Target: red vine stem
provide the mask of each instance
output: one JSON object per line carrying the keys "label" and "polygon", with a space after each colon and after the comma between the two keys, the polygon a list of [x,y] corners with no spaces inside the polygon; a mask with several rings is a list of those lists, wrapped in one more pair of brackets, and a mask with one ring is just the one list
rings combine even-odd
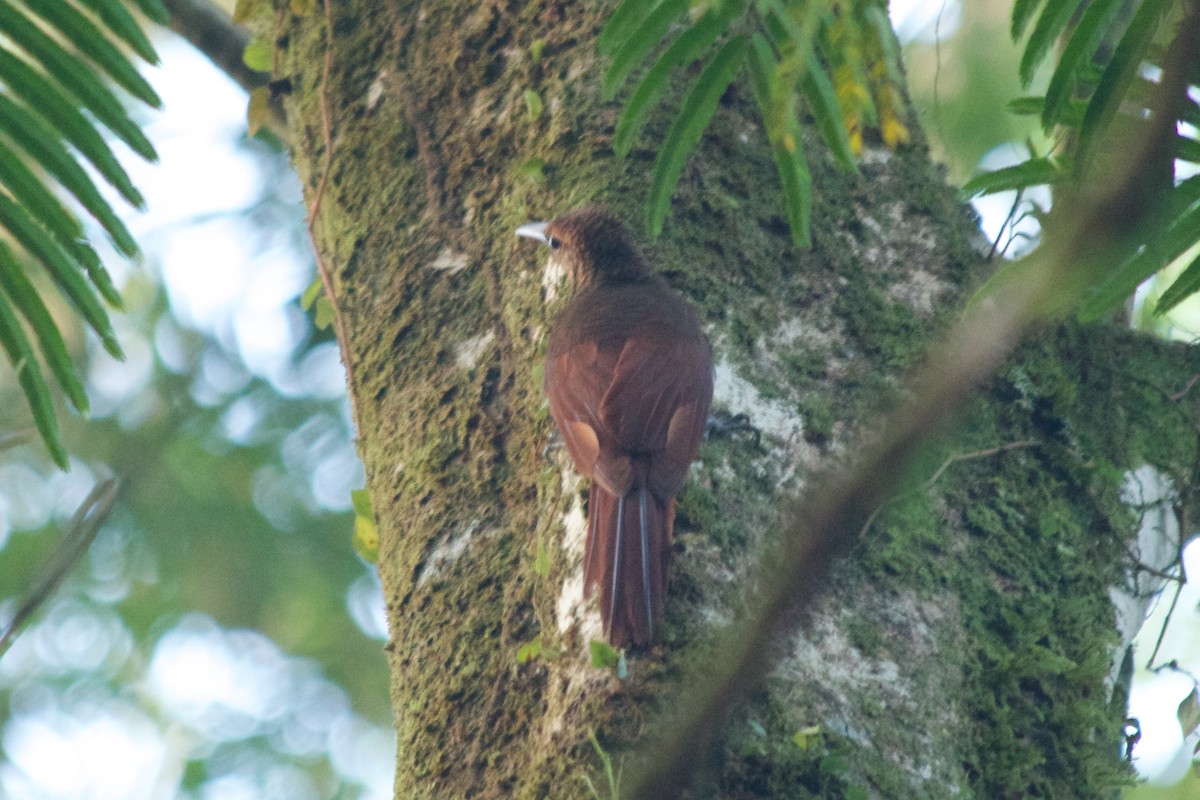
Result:
{"label": "red vine stem", "polygon": [[317,184],[307,212],[307,229],[312,245],[318,273],[326,296],[332,309],[334,330],[339,347],[341,357],[346,370],[348,395],[353,419],[356,430],[361,428],[354,388],[353,371],[349,347],[342,316],[334,290],[332,275],[317,243],[314,229],[331,168],[333,145],[332,121],[329,106],[328,89],[332,65],[332,21],[331,0],[323,0],[326,31],[325,46],[319,95],[324,150]]}

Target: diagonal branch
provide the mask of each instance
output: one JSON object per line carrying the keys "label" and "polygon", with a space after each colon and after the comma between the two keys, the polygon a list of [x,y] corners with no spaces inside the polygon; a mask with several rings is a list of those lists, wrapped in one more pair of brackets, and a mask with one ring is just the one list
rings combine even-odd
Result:
{"label": "diagonal branch", "polygon": [[1200,51],[1200,4],[1193,4],[1170,45],[1153,114],[1136,149],[1110,181],[1066,212],[1053,214],[1041,248],[1018,265],[1017,277],[995,281],[992,293],[972,305],[909,382],[913,400],[888,418],[878,439],[853,466],[811,487],[787,516],[783,546],[770,560],[753,613],[710,662],[709,679],[690,694],[693,698],[671,722],[630,781],[628,796],[639,800],[678,796],[704,762],[730,709],[766,676],[771,665],[769,643],[796,624],[798,613],[815,600],[834,560],[849,550],[869,513],[894,492],[930,435],[948,424],[975,394],[976,387],[997,369],[1031,328],[1066,307],[1064,291],[1078,292],[1101,265],[1111,265],[1124,239],[1137,233],[1153,212],[1153,199],[1174,156],[1175,125],[1186,100],[1191,54]]}
{"label": "diagonal branch", "polygon": [[[200,52],[248,93],[269,84],[271,77],[268,73],[253,70],[244,63],[243,56],[251,37],[246,30],[234,24],[228,14],[209,0],[161,0],[170,15],[170,27]],[[284,128],[284,116],[281,105],[273,97],[270,105],[274,132],[281,133]]]}
{"label": "diagonal branch", "polygon": [[268,83],[270,76],[250,69],[243,61],[243,55],[250,38],[249,33],[234,24],[228,14],[208,0],[162,0],[170,16],[170,27],[191,44],[244,89],[249,92]]}

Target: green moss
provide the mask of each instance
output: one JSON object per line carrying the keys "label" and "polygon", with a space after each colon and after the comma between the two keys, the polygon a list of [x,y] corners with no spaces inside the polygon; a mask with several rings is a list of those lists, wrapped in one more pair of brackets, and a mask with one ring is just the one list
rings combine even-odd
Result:
{"label": "green moss", "polygon": [[[1195,437],[1171,432],[1187,414],[1157,382],[1159,375],[1178,373],[1179,347],[1155,344],[1128,333],[1067,326],[1040,336],[1023,348],[936,456],[928,459],[922,480],[952,455],[933,486],[918,488],[885,506],[862,548],[862,569],[886,571],[920,592],[947,585],[958,599],[970,645],[962,652],[968,714],[975,723],[967,770],[975,796],[1092,798],[1112,795],[1130,776],[1117,755],[1123,709],[1103,703],[1116,638],[1108,587],[1121,583],[1121,552],[1137,520],[1120,498],[1125,474],[1148,462],[1185,485],[1197,456]],[[875,647],[870,627],[854,621],[846,633],[865,654]]]}

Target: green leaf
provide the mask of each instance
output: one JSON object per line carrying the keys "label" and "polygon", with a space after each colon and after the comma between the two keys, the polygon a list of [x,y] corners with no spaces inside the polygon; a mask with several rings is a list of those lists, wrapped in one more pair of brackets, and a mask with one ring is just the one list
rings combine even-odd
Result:
{"label": "green leaf", "polygon": [[1155,306],[1155,314],[1161,315],[1169,311],[1185,299],[1200,290],[1200,257],[1196,257],[1189,265],[1160,296]]}
{"label": "green leaf", "polygon": [[1090,100],[1080,127],[1079,141],[1076,150],[1076,163],[1080,169],[1085,169],[1096,142],[1125,97],[1149,47],[1163,15],[1173,5],[1169,0],[1144,0],[1119,41],[1110,60],[1103,71]]}
{"label": "green leaf", "polygon": [[1177,159],[1194,163],[1200,163],[1200,141],[1181,135],[1176,138],[1176,149],[1175,154]]}
{"label": "green leaf", "polygon": [[351,491],[352,508],[357,515],[374,521],[375,519],[368,490],[365,488]]}
{"label": "green leaf", "polygon": [[236,0],[232,15],[232,22],[236,25],[242,25],[249,22],[256,11],[260,11],[267,4],[262,0]]}
{"label": "green leaf", "polygon": [[253,70],[261,72],[269,72],[273,71],[274,47],[271,39],[267,37],[258,37],[253,39],[247,44],[243,53],[243,61],[246,66]]}
{"label": "green leaf", "polygon": [[123,223],[100,194],[93,183],[61,144],[56,134],[37,117],[29,114],[12,102],[4,95],[0,93],[0,130],[4,131],[79,200],[108,233],[119,250],[132,257],[139,252],[137,244]]}
{"label": "green leaf", "polygon": [[313,280],[301,295],[300,300],[300,305],[303,310],[309,310],[323,290],[323,284],[319,275],[313,279]]}
{"label": "green leaf", "polygon": [[1014,41],[1018,40],[1023,33],[1025,28],[1032,17],[1044,0],[1015,0],[1013,5],[1011,35]]}
{"label": "green leaf", "polygon": [[748,61],[753,88],[765,125],[783,190],[793,242],[799,247],[811,247],[812,179],[800,145],[801,133],[798,121],[793,113],[786,114],[783,119],[784,131],[772,131],[771,121],[777,117],[773,112],[773,96],[777,93],[776,64],[769,44],[761,34],[754,34]]}
{"label": "green leaf", "polygon": [[1200,175],[1195,175],[1176,184],[1171,193],[1169,213],[1172,218],[1177,218],[1190,209],[1200,198]]}
{"label": "green leaf", "polygon": [[0,241],[0,287],[8,296],[15,307],[24,316],[38,341],[44,359],[74,407],[82,414],[87,415],[89,406],[85,391],[75,369],[61,334],[40,297],[10,249]]}
{"label": "green leaf", "polygon": [[1126,0],[1094,0],[1087,7],[1070,37],[1060,57],[1047,89],[1042,117],[1043,128],[1049,130],[1059,119],[1072,97],[1080,70],[1090,63],[1102,38],[1109,30],[1113,20]]}
{"label": "green leaf", "polygon": [[45,183],[29,169],[21,158],[0,141],[0,184],[52,234],[66,250],[70,250],[73,244],[83,236],[83,229],[78,219],[63,206],[57,197],[48,190]]}
{"label": "green leaf", "polygon": [[317,298],[315,305],[315,311],[314,324],[320,330],[325,330],[330,328],[334,321],[335,317],[334,308],[332,303],[327,296],[323,295]]}
{"label": "green leaf", "polygon": [[35,424],[51,456],[57,465],[65,471],[68,467],[68,459],[61,442],[50,394],[30,344],[6,297],[0,297],[0,344],[7,353],[29,404]]}
{"label": "green leaf", "polygon": [[170,24],[170,16],[160,0],[134,0],[143,13],[150,19],[155,22],[164,25]]}
{"label": "green leaf", "polygon": [[39,115],[89,160],[99,173],[133,205],[140,208],[144,206],[144,201],[113,153],[94,126],[54,84],[4,49],[0,47],[0,78],[13,93],[23,99],[29,108]]}
{"label": "green leaf", "polygon": [[271,93],[268,86],[258,86],[251,91],[247,108],[247,135],[253,137],[269,123],[272,117],[271,102]]}
{"label": "green leaf", "polygon": [[161,100],[151,86],[137,71],[127,58],[112,43],[95,24],[71,5],[63,0],[39,0],[30,4],[37,14],[52,25],[85,56],[131,94],[152,107],[161,107]]}
{"label": "green leaf", "polygon": [[901,85],[905,84],[905,78],[900,69],[900,46],[889,18],[884,8],[880,5],[869,5],[865,11],[867,20],[874,29],[875,37],[881,48],[888,77],[894,84]]}
{"label": "green leaf", "polygon": [[98,256],[90,243],[80,239],[69,252],[81,262],[89,278],[104,300],[111,306],[121,310],[124,306],[122,300],[114,285],[108,272],[101,264]]}
{"label": "green leaf", "polygon": [[1044,59],[1054,42],[1065,29],[1069,22],[1074,11],[1079,6],[1079,0],[1048,0],[1047,4],[1040,15],[1024,51],[1019,66],[1019,75],[1023,86],[1028,86],[1032,80],[1033,73]]}
{"label": "green leaf", "polygon": [[643,77],[627,101],[617,124],[614,136],[614,152],[623,157],[628,154],[636,137],[643,127],[649,111],[668,87],[670,71],[675,66],[689,63],[700,57],[728,27],[733,18],[742,11],[743,3],[738,0],[710,7],[694,24],[675,39]]}
{"label": "green leaf", "polygon": [[519,664],[528,662],[538,657],[542,651],[542,638],[540,634],[532,640],[521,646],[518,650],[516,655],[516,659]]}
{"label": "green leaf", "polygon": [[1029,159],[1019,164],[975,176],[961,188],[960,195],[965,199],[1011,190],[1015,190],[1053,183],[1063,177],[1064,171],[1060,165],[1059,160],[1051,157]]}
{"label": "green leaf", "polygon": [[363,559],[370,563],[377,563],[379,554],[379,534],[368,491],[365,488],[351,491],[352,506],[355,513],[354,530],[352,543],[355,550]]}
{"label": "green leaf", "polygon": [[751,39],[751,48],[747,61],[751,87],[764,120],[770,120],[774,118],[775,99],[778,92],[777,63],[769,42],[761,33],[755,33]]}
{"label": "green leaf", "polygon": [[597,38],[597,46],[601,53],[610,54],[620,46],[655,8],[654,0],[626,0],[612,14]]}
{"label": "green leaf", "polygon": [[537,544],[535,560],[533,567],[535,574],[541,577],[545,577],[549,575],[551,567],[551,562],[548,550],[543,542],[539,541]]}
{"label": "green leaf", "polygon": [[620,661],[620,655],[611,645],[606,642],[598,640],[591,640],[589,643],[589,648],[592,666],[598,668],[605,668],[616,669]]}
{"label": "green leaf", "polygon": [[539,94],[530,88],[523,91],[523,97],[526,107],[528,116],[530,120],[536,120],[540,115],[543,109],[543,104]]}
{"label": "green leaf", "polygon": [[26,17],[14,9],[7,0],[0,0],[0,30],[42,65],[50,77],[76,96],[95,117],[145,159],[154,161],[157,157],[153,147],[137,125],[130,120],[121,103],[96,74],[44,33]]}
{"label": "green leaf", "polygon": [[643,20],[637,29],[630,33],[613,56],[613,61],[603,78],[602,85],[604,97],[611,100],[628,76],[646,57],[650,50],[664,38],[671,23],[687,10],[688,0],[661,0],[650,15]]}
{"label": "green leaf", "polygon": [[1025,116],[1040,115],[1045,105],[1045,96],[1026,96],[1011,100],[1007,105],[1007,109],[1013,114]]}
{"label": "green leaf", "polygon": [[106,350],[117,359],[124,357],[106,312],[78,267],[55,241],[29,217],[27,212],[4,194],[0,192],[0,222],[29,253],[39,260],[76,308],[101,339]]}
{"label": "green leaf", "polygon": [[765,0],[771,12],[767,19],[767,30],[775,44],[783,52],[789,42],[804,68],[797,81],[808,102],[809,110],[836,160],[842,168],[853,171],[857,170],[856,162],[843,121],[842,111],[833,85],[825,69],[811,45],[811,41],[779,3],[774,0]]}
{"label": "green leaf", "polygon": [[139,55],[143,60],[152,65],[156,65],[160,62],[158,56],[139,24],[129,12],[121,0],[81,0],[82,3],[93,10],[98,18],[118,37]]}
{"label": "green leaf", "polygon": [[667,132],[653,170],[647,210],[647,228],[654,235],[660,233],[669,206],[672,193],[681,175],[685,160],[698,141],[716,109],[720,99],[736,75],[742,64],[748,43],[746,36],[737,36],[725,43],[718,51],[700,75],[682,104],[678,115]]}
{"label": "green leaf", "polygon": [[1176,716],[1181,728],[1185,740],[1191,736],[1200,726],[1200,691],[1194,685],[1192,690],[1179,704],[1176,711]]}
{"label": "green leaf", "polygon": [[530,180],[536,184],[541,184],[545,182],[546,178],[545,172],[546,163],[542,158],[533,157],[523,162],[517,168],[516,172],[517,176]]}
{"label": "green leaf", "polygon": [[821,735],[821,727],[818,725],[813,725],[804,728],[796,732],[791,738],[794,743],[802,750],[807,750],[817,741]]}
{"label": "green leaf", "polygon": [[1085,322],[1094,321],[1129,297],[1141,283],[1167,264],[1177,258],[1200,239],[1200,207],[1196,207],[1178,218],[1169,227],[1161,242],[1144,248],[1117,268],[1112,274],[1102,281],[1083,304],[1079,313],[1080,320]]}

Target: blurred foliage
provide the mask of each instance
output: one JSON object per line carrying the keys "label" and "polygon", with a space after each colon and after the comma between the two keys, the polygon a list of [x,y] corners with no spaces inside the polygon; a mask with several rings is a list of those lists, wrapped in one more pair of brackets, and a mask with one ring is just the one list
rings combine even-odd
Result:
{"label": "blurred foliage", "polygon": [[[1011,114],[1006,104],[1022,93],[1018,70],[1020,47],[1009,38],[1011,2],[994,3],[983,0],[968,0],[960,5],[960,16],[954,13],[953,4],[944,4],[927,29],[903,48],[909,90],[936,160],[949,166],[949,181],[960,186],[977,171],[986,153],[1003,144],[1031,139],[1041,144],[1040,128],[1032,119]],[[1044,74],[1034,76],[1034,86],[1047,80]]]}
{"label": "blurred foliage", "polygon": [[[261,797],[291,795],[267,786],[319,787],[321,796],[359,797],[361,775],[346,774],[346,741],[392,736],[381,631],[371,629],[382,612],[373,569],[354,553],[349,489],[361,484],[345,397],[328,397],[329,378],[315,373],[336,364],[329,333],[307,325],[286,369],[287,378],[258,374],[244,362],[231,336],[191,329],[174,316],[161,277],[154,235],[148,238],[147,269],[129,273],[122,288],[127,311],[115,321],[128,361],[117,364],[60,305],[52,306],[74,358],[89,378],[93,419],[62,414],[62,435],[71,455],[71,471],[63,473],[50,463],[31,431],[24,443],[0,449],[0,616],[6,616],[54,550],[75,507],[98,480],[117,475],[122,485],[114,511],[82,563],[0,664],[0,738],[10,759],[18,757],[27,731],[44,719],[64,736],[90,718],[124,717],[129,730],[150,722],[151,740],[169,744],[162,778],[170,782],[173,759],[183,757],[181,785],[216,791],[223,781],[249,781]],[[165,642],[177,640],[181,631],[260,656],[258,663],[279,667],[278,686],[336,696],[344,691],[352,716],[330,713],[316,722],[315,744],[295,745],[298,715],[321,706],[306,696],[283,697],[272,714],[202,729],[152,689]],[[250,206],[232,212],[254,252],[284,251],[301,266],[311,260],[294,178],[284,155],[250,139],[241,141],[260,165],[260,197]],[[29,415],[10,373],[0,379],[0,431],[26,431]],[[0,796],[19,778],[19,762],[0,760]],[[390,770],[390,755],[370,752],[374,769]],[[335,738],[348,725],[359,734],[349,740]],[[295,298],[293,319],[306,320]],[[255,630],[282,649],[274,652]],[[178,748],[181,729],[190,744]]]}
{"label": "blurred foliage", "polygon": [[[142,208],[145,202],[100,132],[100,125],[147,161],[157,159],[154,148],[125,110],[110,82],[148,106],[159,107],[159,96],[133,65],[131,54],[149,64],[158,64],[158,57],[131,11],[138,11],[161,23],[168,18],[159,0],[86,0],[94,16],[83,13],[66,0],[40,0],[24,10],[0,0],[0,27],[5,35],[0,50],[0,129],[5,143],[0,145],[0,229],[21,248],[18,254],[0,241],[0,345],[7,352],[41,438],[57,465],[65,469],[68,456],[60,438],[52,395],[41,370],[44,362],[75,409],[86,415],[89,405],[55,318],[49,312],[41,277],[54,284],[118,359],[123,355],[103,303],[119,308],[121,301],[79,218],[77,208],[64,206],[54,190],[60,187],[101,226],[117,250],[131,259],[139,255],[138,243],[83,166],[85,162],[134,208]],[[31,277],[31,263],[43,268]]]}
{"label": "blurred foliage", "polygon": [[[1121,0],[1087,0],[1081,3],[1052,0],[1023,0],[1013,5],[1011,33],[1014,40],[1024,41],[1018,72],[1023,89],[1029,87],[1040,64],[1054,62],[1044,94],[1015,99],[1010,105],[1012,112],[1036,117],[1053,144],[1047,151],[1033,148],[1027,161],[977,175],[962,188],[966,197],[1050,185],[1061,202],[1086,192],[1090,181],[1117,172],[1132,151],[1130,137],[1141,137],[1149,119],[1158,114],[1172,113],[1176,131],[1170,152],[1173,158],[1148,168],[1142,179],[1154,189],[1138,201],[1148,207],[1154,220],[1123,246],[1110,265],[1092,264],[1088,287],[1077,310],[1084,321],[1095,320],[1128,300],[1140,284],[1200,243],[1200,143],[1193,134],[1200,123],[1200,106],[1191,95],[1175,108],[1162,103],[1159,78],[1172,54],[1169,47],[1191,5],[1175,0],[1148,0],[1135,6]],[[1156,312],[1164,313],[1200,289],[1200,259],[1195,259],[1156,301]],[[1194,93],[1196,77],[1189,67],[1185,86]]]}
{"label": "blurred foliage", "polygon": [[[646,229],[653,235],[660,233],[687,158],[701,139],[726,89],[745,68],[749,75],[777,167],[794,242],[804,247],[811,243],[812,184],[800,134],[799,108],[810,117],[841,167],[852,171],[862,150],[864,128],[876,128],[889,148],[908,141],[909,133],[902,116],[899,49],[882,0],[655,0],[626,0],[618,6],[598,38],[598,48],[611,59],[602,81],[606,95],[613,98],[640,66],[649,65],[626,100],[614,133],[613,148],[622,157],[629,153],[647,121],[650,110],[665,97],[681,97],[657,153],[646,202]],[[672,89],[673,77],[689,84],[687,90]]]}

